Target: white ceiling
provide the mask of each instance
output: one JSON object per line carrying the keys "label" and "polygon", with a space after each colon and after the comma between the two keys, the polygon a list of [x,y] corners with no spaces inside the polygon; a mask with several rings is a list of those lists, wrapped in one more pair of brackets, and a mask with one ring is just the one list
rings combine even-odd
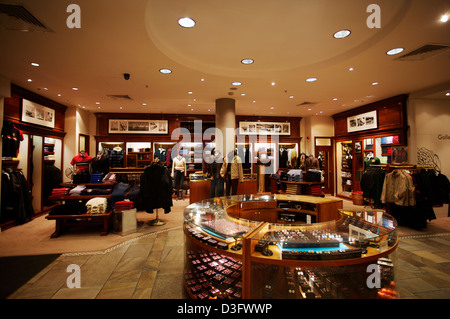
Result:
{"label": "white ceiling", "polygon": [[[0,28],[0,74],[10,79],[13,83],[68,106],[80,106],[91,112],[172,113],[215,114],[215,99],[229,97],[236,100],[236,113],[242,115],[291,116],[330,115],[396,95],[425,91],[433,98],[450,99],[444,95],[450,91],[450,49],[433,56],[419,61],[399,61],[398,57],[427,44],[450,45],[450,22],[444,23],[438,21],[442,14],[450,12],[450,2],[446,0],[379,0],[373,1],[351,0],[226,0],[129,0],[85,0],[69,1],[35,0],[0,0],[4,4],[21,4],[52,32],[25,32]],[[81,29],[67,28],[67,5],[77,3],[81,9]],[[371,13],[365,11],[371,2],[380,5],[381,28],[368,28],[366,21]],[[179,26],[176,21],[186,15],[198,22],[194,28],[186,29]],[[332,34],[341,29],[351,29],[351,35],[344,39],[334,39]],[[397,56],[387,56],[386,51],[401,46],[405,51]],[[106,95],[129,95],[133,100],[111,99]],[[244,58],[252,58],[255,62],[250,66],[239,62]],[[174,71],[169,75],[158,72],[163,67]],[[241,81],[242,85],[232,90],[232,81]],[[316,76],[317,82],[308,83],[304,79]],[[128,81],[123,78],[123,73],[131,74]],[[315,103],[308,106],[297,106],[305,102]],[[39,62],[39,67],[32,67],[30,62]]]}

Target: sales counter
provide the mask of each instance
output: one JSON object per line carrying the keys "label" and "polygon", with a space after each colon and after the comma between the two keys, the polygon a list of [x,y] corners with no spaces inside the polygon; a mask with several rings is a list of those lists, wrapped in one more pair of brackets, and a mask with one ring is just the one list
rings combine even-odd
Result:
{"label": "sales counter", "polygon": [[[298,195],[239,195],[205,200],[189,205],[184,212],[185,247],[186,251],[184,281],[186,291],[191,298],[258,299],[296,298],[300,299],[341,298],[396,298],[395,279],[396,248],[398,243],[397,223],[391,216],[382,211],[355,211],[342,209],[342,200]],[[286,211],[302,215],[317,214],[304,220],[287,221],[280,219]],[[323,206],[332,213],[320,217]]]}

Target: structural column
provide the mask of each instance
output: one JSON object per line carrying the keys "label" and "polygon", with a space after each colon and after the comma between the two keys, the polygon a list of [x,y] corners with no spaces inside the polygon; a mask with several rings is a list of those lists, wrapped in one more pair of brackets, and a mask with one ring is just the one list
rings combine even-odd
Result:
{"label": "structural column", "polygon": [[[236,140],[235,131],[235,100],[228,98],[222,98],[216,100],[216,113],[215,117],[216,133],[216,147],[221,153],[221,154],[225,155],[234,150],[235,146],[235,138]],[[220,134],[223,137],[221,142]]]}

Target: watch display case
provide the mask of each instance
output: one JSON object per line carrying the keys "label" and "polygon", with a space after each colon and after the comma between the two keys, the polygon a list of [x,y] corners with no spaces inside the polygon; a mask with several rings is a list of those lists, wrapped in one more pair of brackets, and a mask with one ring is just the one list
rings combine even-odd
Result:
{"label": "watch display case", "polygon": [[[275,207],[279,199],[276,195],[243,195],[210,199],[188,206],[185,211],[186,258],[185,269],[185,286],[190,297],[197,298],[244,298],[249,299],[282,298],[314,299],[325,298],[396,298],[394,266],[396,262],[395,251],[398,242],[397,223],[391,216],[382,211],[356,211],[339,209],[336,219],[318,223],[304,224],[273,223],[264,221],[264,212],[256,218],[246,219],[240,210],[247,212],[252,209],[256,212]],[[300,196],[303,204],[306,200],[304,196]]]}

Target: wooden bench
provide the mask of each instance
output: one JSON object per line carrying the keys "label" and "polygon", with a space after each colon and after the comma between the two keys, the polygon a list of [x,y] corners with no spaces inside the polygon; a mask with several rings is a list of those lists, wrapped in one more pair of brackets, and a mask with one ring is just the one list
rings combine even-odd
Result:
{"label": "wooden bench", "polygon": [[103,229],[100,235],[104,236],[108,234],[112,223],[113,210],[109,210],[109,211],[103,214],[92,214],[68,215],[50,215],[46,216],[46,219],[51,220],[55,220],[56,224],[55,228],[55,232],[51,236],[51,238],[55,238],[59,236],[67,227],[72,226],[76,226],[93,225],[103,224]]}

